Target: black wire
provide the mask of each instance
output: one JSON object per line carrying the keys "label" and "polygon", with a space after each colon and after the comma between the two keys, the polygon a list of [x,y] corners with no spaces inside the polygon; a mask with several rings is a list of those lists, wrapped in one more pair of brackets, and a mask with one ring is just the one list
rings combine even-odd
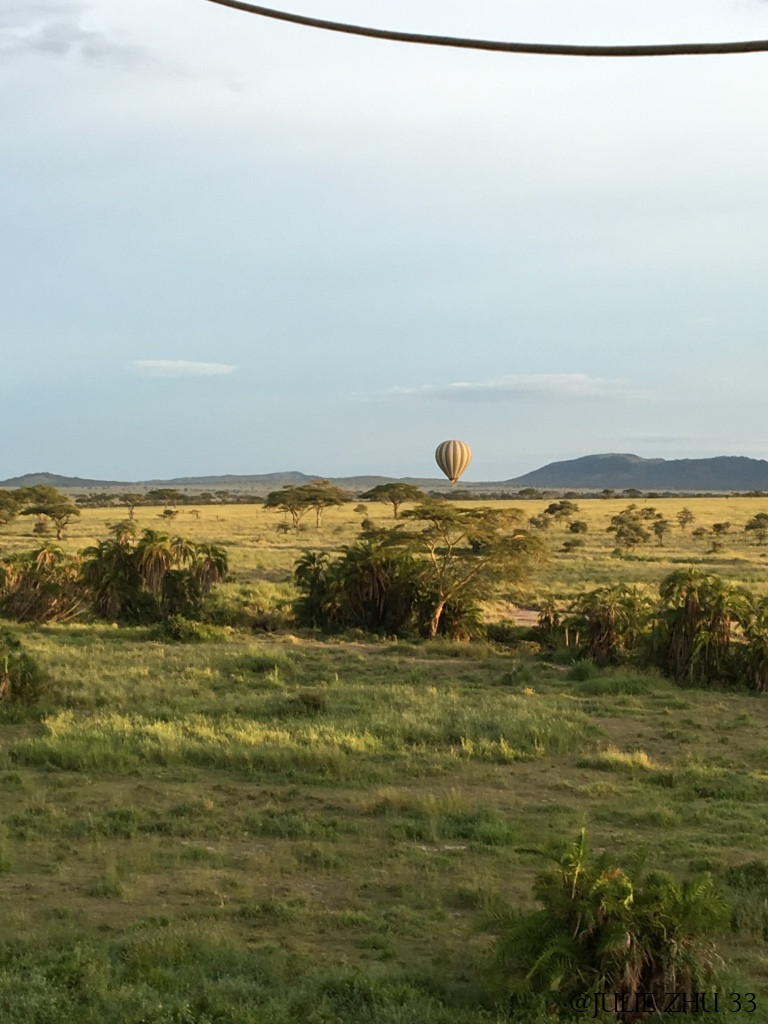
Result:
{"label": "black wire", "polygon": [[209,0],[215,3],[264,17],[293,23],[314,28],[367,37],[418,44],[479,50],[528,54],[597,57],[639,57],[691,55],[732,54],[768,51],[768,39],[737,42],[622,46],[608,46],[520,43],[403,32],[373,28],[314,18],[246,3],[239,0]]}

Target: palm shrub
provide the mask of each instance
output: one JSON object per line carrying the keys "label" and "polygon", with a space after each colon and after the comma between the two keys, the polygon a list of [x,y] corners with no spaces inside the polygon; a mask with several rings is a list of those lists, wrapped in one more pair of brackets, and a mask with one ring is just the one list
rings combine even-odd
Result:
{"label": "palm shrub", "polygon": [[575,635],[580,656],[601,665],[626,661],[638,652],[642,636],[651,612],[651,602],[640,589],[622,584],[601,587],[579,596],[574,602],[567,625],[569,635]]}
{"label": "palm shrub", "polygon": [[12,556],[0,562],[0,615],[21,622],[46,622],[65,621],[75,617],[84,609],[86,602],[79,583],[79,567],[77,561],[70,558],[58,547],[45,545],[37,550]]}
{"label": "palm shrub", "polygon": [[[729,912],[725,898],[717,891],[708,873],[681,884],[666,872],[643,872],[641,854],[626,868],[620,868],[606,851],[595,857],[588,848],[585,828],[577,840],[564,848],[554,860],[555,868],[537,875],[533,891],[542,908],[535,911],[498,913],[494,923],[500,934],[496,948],[497,962],[517,1007],[529,1018],[538,1006],[567,1013],[573,999],[586,993],[614,993],[630,1007],[633,993],[650,993],[662,1008],[666,991],[701,991],[713,985],[723,964],[713,944],[713,936],[728,926]],[[634,1016],[631,1011],[607,1014],[613,1019],[630,1020]]]}
{"label": "palm shrub", "polygon": [[199,580],[186,569],[168,569],[163,578],[161,588],[161,609],[165,617],[178,616],[183,616],[190,620],[199,616],[202,604],[202,591]]}
{"label": "palm shrub", "polygon": [[661,668],[675,679],[697,685],[708,685],[732,681],[736,673],[738,659],[737,652],[741,638],[737,636],[737,629],[750,618],[751,603],[748,594],[742,589],[714,574],[708,574],[694,568],[674,571],[663,579],[659,587],[662,604],[654,633],[654,648]]}
{"label": "palm shrub", "polygon": [[114,621],[121,618],[132,621],[140,621],[144,618],[154,618],[157,614],[157,603],[154,596],[143,591],[143,583],[136,561],[135,553],[127,536],[113,540],[105,540],[82,551],[83,561],[81,571],[82,581],[91,593],[93,608],[99,617]]}
{"label": "palm shrub", "polygon": [[202,615],[204,598],[209,594],[214,584],[222,580],[227,572],[227,555],[223,548],[210,544],[197,545],[181,537],[171,538],[154,530],[146,529],[135,546],[130,531],[124,531],[113,540],[102,541],[84,550],[80,578],[90,595],[94,612],[102,618],[135,622],[157,621],[165,616],[181,615],[191,619]]}
{"label": "palm shrub", "polygon": [[305,625],[316,628],[327,628],[330,618],[327,605],[330,588],[329,570],[330,560],[326,553],[306,550],[294,565],[294,580],[300,593],[294,607],[298,621]]}
{"label": "palm shrub", "polygon": [[546,597],[542,603],[537,617],[536,636],[544,646],[551,648],[557,647],[564,637],[564,629],[561,615],[554,597],[550,595]]}
{"label": "palm shrub", "polygon": [[377,538],[367,535],[355,544],[344,548],[341,557],[332,562],[325,553],[306,551],[295,565],[294,576],[300,595],[295,605],[296,616],[301,623],[330,631],[349,628],[358,628],[377,633],[400,635],[417,631],[419,610],[424,602],[419,572],[415,561],[409,554],[396,550]]}
{"label": "palm shrub", "polygon": [[747,612],[741,619],[744,641],[734,652],[739,677],[744,680],[751,689],[760,692],[768,691],[768,598],[764,598],[750,601]]}

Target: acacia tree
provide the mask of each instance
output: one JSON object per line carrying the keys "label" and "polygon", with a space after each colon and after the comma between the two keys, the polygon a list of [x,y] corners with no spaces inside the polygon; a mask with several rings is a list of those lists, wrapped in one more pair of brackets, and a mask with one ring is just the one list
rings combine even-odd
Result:
{"label": "acacia tree", "polygon": [[146,503],[152,505],[160,505],[176,507],[179,503],[184,503],[185,496],[182,492],[175,488],[158,488],[147,491],[144,497]]}
{"label": "acacia tree", "polygon": [[0,525],[4,525],[16,516],[20,508],[20,504],[13,491],[0,491]]}
{"label": "acacia tree", "polygon": [[629,551],[638,545],[650,541],[650,534],[645,524],[648,520],[656,517],[655,509],[640,509],[634,505],[630,505],[623,511],[611,517],[611,521],[606,532],[613,532],[616,536],[617,546]]}
{"label": "acacia tree", "polygon": [[80,509],[62,495],[58,495],[58,497],[51,500],[34,503],[21,510],[21,515],[37,515],[41,521],[46,518],[50,519],[54,524],[57,540],[61,540],[66,526],[81,515]]}
{"label": "acacia tree", "polygon": [[745,525],[745,531],[754,533],[758,544],[764,545],[768,537],[768,513],[762,512],[752,517]]}
{"label": "acacia tree", "polygon": [[695,521],[695,515],[686,507],[677,512],[676,518],[681,530],[684,531]]}
{"label": "acacia tree", "polygon": [[402,515],[418,528],[408,533],[395,527],[393,542],[412,552],[420,560],[424,589],[430,596],[431,611],[427,631],[430,638],[437,636],[442,616],[449,602],[480,600],[487,597],[495,584],[502,580],[507,584],[517,583],[526,577],[532,563],[543,556],[544,546],[531,534],[518,531],[515,526],[521,516],[518,510],[474,509],[461,509],[437,499],[430,499]]}
{"label": "acacia tree", "polygon": [[119,495],[119,500],[127,506],[129,520],[133,520],[135,516],[135,508],[137,504],[141,504],[144,499],[144,494],[137,492],[127,492]]}
{"label": "acacia tree", "polygon": [[663,539],[665,534],[668,533],[671,527],[671,523],[662,517],[660,517],[652,521],[652,530],[656,537],[659,546],[663,546]]}
{"label": "acacia tree", "polygon": [[314,510],[316,514],[316,525],[319,529],[325,510],[331,507],[339,506],[348,501],[350,497],[349,492],[345,491],[326,480],[317,480],[299,488],[306,492],[309,508]]}
{"label": "acacia tree", "polygon": [[426,494],[422,489],[415,485],[402,482],[392,482],[378,485],[360,495],[363,500],[377,501],[391,504],[393,508],[393,517],[397,519],[400,506],[405,502],[417,502],[426,499]]}
{"label": "acacia tree", "polygon": [[265,508],[275,508],[290,516],[294,529],[298,531],[302,519],[310,509],[316,511],[316,523],[319,528],[325,510],[329,507],[343,504],[349,497],[348,493],[326,481],[319,480],[303,485],[286,485],[278,491],[270,492],[265,502]]}
{"label": "acacia tree", "polygon": [[278,491],[270,492],[267,496],[265,503],[265,508],[274,508],[290,516],[293,527],[297,532],[300,528],[301,520],[311,507],[309,496],[303,486],[286,485]]}
{"label": "acacia tree", "polygon": [[576,503],[567,499],[563,499],[552,503],[543,511],[542,515],[549,517],[558,522],[571,520],[578,512],[580,508]]}

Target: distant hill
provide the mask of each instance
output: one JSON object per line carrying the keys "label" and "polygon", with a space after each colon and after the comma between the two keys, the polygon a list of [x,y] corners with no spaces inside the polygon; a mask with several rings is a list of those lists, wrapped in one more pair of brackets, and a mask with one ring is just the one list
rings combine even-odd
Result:
{"label": "distant hill", "polygon": [[94,480],[75,477],[69,477],[47,472],[31,473],[1,481],[0,487],[11,488],[46,485],[58,488],[77,487],[87,489],[97,487],[124,487],[129,485],[125,482],[117,481]]}
{"label": "distant hill", "polygon": [[[376,475],[330,478],[293,471],[263,474],[180,477],[139,481],[98,480],[64,476],[46,472],[26,474],[0,481],[0,488],[11,488],[44,485],[65,489],[79,489],[83,491],[136,489],[141,490],[164,487],[173,487],[183,491],[193,490],[246,490],[263,495],[287,485],[300,485],[318,479],[327,479],[341,488],[355,492],[365,491],[383,483],[390,482],[396,478]],[[427,490],[449,490],[448,480],[427,478],[421,479],[406,478],[406,482],[417,484]]]}
{"label": "distant hill", "polygon": [[572,460],[552,463],[509,482],[521,486],[579,489],[617,489],[634,488],[645,491],[737,491],[768,490],[768,461],[734,456],[678,460],[646,459],[630,454],[609,453],[587,456]]}
{"label": "distant hill", "polygon": [[[499,482],[461,482],[459,488],[468,491],[508,491],[528,487],[558,490],[591,490],[635,488],[642,491],[742,492],[749,491],[768,491],[768,461],[734,456],[682,460],[647,459],[631,454],[606,453],[552,463],[520,477]],[[262,495],[286,485],[299,485],[321,477],[296,471],[263,474],[181,477],[140,481],[93,480],[47,473],[32,473],[0,481],[0,487],[11,488],[41,484],[62,488],[88,490],[147,489],[161,487],[175,487],[181,490],[245,490]],[[450,486],[444,478],[397,478],[375,475],[327,478],[338,486],[357,493],[396,479],[415,484],[428,491],[450,491]]]}

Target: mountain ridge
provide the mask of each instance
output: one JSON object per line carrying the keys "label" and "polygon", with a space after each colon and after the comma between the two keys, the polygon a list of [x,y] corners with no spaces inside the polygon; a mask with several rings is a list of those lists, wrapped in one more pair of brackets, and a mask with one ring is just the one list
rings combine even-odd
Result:
{"label": "mountain ridge", "polygon": [[[696,459],[680,459],[646,458],[629,453],[613,453],[609,452],[550,463],[523,475],[500,481],[461,481],[460,489],[477,490],[530,487],[555,489],[614,490],[634,488],[641,490],[709,491],[743,491],[768,490],[768,461],[741,456],[719,456]],[[31,486],[40,484],[64,488],[97,489],[136,488],[148,489],[162,487],[219,489],[242,488],[266,492],[272,489],[324,479],[348,490],[366,490],[382,483],[397,481],[413,483],[428,489],[449,490],[448,481],[440,478],[396,477],[372,474],[337,477],[306,474],[297,470],[262,474],[236,474],[188,476],[138,481],[100,480],[67,476],[46,472],[30,473],[0,481],[0,488]]]}

